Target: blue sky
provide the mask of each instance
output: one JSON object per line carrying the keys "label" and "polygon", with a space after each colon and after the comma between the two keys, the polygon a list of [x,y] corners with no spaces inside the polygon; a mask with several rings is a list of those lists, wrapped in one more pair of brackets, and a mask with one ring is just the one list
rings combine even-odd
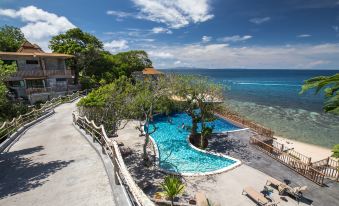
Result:
{"label": "blue sky", "polygon": [[95,35],[104,42],[105,48],[113,53],[135,49],[142,49],[147,51],[157,68],[187,67],[210,68],[218,68],[309,69],[339,69],[339,0],[213,0],[60,0],[56,1],[36,0],[0,0],[0,25],[8,24],[20,27],[29,40],[40,45],[48,52],[48,42],[51,36],[64,32],[68,29],[78,27]]}

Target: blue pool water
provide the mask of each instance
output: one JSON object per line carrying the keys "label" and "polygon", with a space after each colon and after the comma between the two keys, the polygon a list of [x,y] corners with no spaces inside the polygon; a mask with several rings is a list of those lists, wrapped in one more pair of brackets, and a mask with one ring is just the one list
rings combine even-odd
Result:
{"label": "blue pool water", "polygon": [[[202,173],[215,171],[232,165],[236,163],[236,161],[231,159],[201,152],[194,149],[189,146],[187,139],[189,132],[181,128],[183,123],[187,126],[191,126],[191,119],[186,113],[179,113],[171,116],[172,123],[168,123],[168,117],[159,116],[154,119],[157,128],[156,132],[152,134],[152,136],[158,146],[159,156],[159,166],[163,169],[169,171],[183,174],[186,173]],[[240,129],[240,128],[222,119],[218,119],[208,123],[210,126],[214,126],[213,132],[222,132]]]}

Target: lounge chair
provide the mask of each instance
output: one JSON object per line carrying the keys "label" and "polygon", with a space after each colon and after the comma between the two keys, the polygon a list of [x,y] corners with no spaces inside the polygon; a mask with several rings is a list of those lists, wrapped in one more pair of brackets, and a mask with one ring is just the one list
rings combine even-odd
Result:
{"label": "lounge chair", "polygon": [[274,186],[278,189],[279,193],[279,194],[283,194],[284,192],[290,188],[288,185],[274,178],[270,177],[269,177],[266,182],[266,185],[270,185]]}
{"label": "lounge chair", "polygon": [[302,197],[302,192],[306,191],[307,190],[307,186],[302,186],[304,187],[295,187],[293,188],[289,187],[286,191],[288,194],[292,196],[299,202],[299,201]]}
{"label": "lounge chair", "polygon": [[201,192],[197,192],[195,196],[196,200],[196,205],[199,206],[206,206],[208,205],[207,201],[207,197],[206,197],[205,193]]}
{"label": "lounge chair", "polygon": [[245,194],[251,198],[257,203],[262,206],[275,206],[279,203],[274,201],[272,202],[268,199],[262,194],[259,192],[258,192],[253,188],[249,186],[244,188],[242,194]]}

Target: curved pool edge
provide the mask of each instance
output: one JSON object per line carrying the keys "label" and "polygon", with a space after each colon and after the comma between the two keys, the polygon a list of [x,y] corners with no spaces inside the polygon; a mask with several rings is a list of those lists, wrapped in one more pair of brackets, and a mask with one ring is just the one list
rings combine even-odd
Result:
{"label": "curved pool edge", "polygon": [[[186,173],[174,172],[166,170],[160,167],[160,162],[158,146],[156,142],[153,137],[149,135],[151,141],[153,145],[155,152],[155,156],[156,160],[155,164],[159,171],[169,174],[180,176],[194,177],[201,176],[206,176],[218,174],[228,171],[232,170],[240,166],[242,163],[241,161],[232,157],[219,153],[202,150],[196,147],[192,144],[191,144],[189,140],[189,135],[186,139],[187,144],[193,149],[202,153],[221,157],[235,161],[233,164],[223,168],[216,170],[208,172],[190,173]],[[230,132],[236,132],[234,131],[227,131]]]}

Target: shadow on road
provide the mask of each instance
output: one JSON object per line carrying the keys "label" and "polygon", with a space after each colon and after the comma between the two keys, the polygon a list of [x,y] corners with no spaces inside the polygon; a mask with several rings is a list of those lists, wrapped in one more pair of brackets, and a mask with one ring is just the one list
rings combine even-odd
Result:
{"label": "shadow on road", "polygon": [[41,156],[45,155],[41,153],[45,148],[43,146],[39,146],[6,153],[0,154],[0,200],[7,196],[11,196],[34,189],[42,185],[49,180],[46,179],[51,175],[67,166],[75,160],[67,161],[59,161],[61,160],[46,162],[47,163],[34,161],[31,157],[36,153],[40,153],[35,155],[36,156]]}

